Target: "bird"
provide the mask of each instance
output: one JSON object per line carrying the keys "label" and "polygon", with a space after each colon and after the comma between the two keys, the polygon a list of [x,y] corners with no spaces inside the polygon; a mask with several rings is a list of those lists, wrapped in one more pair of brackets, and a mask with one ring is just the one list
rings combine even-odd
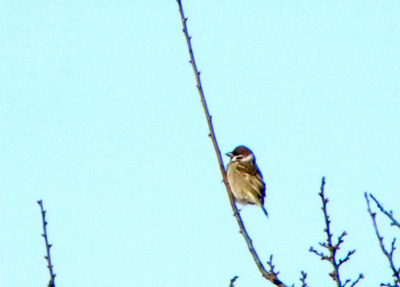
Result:
{"label": "bird", "polygon": [[268,214],[264,206],[264,202],[266,187],[262,174],[257,165],[254,153],[246,146],[241,145],[237,147],[231,152],[225,153],[231,159],[227,167],[227,179],[230,186],[236,202],[242,205],[256,205],[260,207],[268,218]]}

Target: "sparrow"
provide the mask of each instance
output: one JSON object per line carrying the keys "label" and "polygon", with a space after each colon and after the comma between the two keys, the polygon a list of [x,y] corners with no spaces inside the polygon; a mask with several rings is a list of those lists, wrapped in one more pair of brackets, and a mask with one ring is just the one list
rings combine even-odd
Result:
{"label": "sparrow", "polygon": [[238,146],[233,151],[225,154],[231,159],[227,167],[227,178],[236,202],[243,205],[247,205],[247,204],[260,206],[268,218],[268,213],[263,205],[265,196],[266,186],[262,174],[257,165],[254,154],[250,149],[245,146]]}

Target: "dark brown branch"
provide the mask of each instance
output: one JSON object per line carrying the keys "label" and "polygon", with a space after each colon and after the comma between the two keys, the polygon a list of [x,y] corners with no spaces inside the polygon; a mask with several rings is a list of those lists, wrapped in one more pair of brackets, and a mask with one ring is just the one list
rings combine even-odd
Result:
{"label": "dark brown branch", "polygon": [[44,237],[47,255],[45,257],[46,261],[47,260],[49,272],[50,274],[50,280],[48,284],[48,287],[55,287],[55,283],[54,278],[55,280],[56,275],[53,271],[53,266],[51,262],[50,248],[53,246],[48,242],[47,227],[47,221],[45,220],[45,216],[46,212],[43,207],[42,200],[37,201],[41,209],[43,226],[43,232],[42,236]]}
{"label": "dark brown branch", "polygon": [[[325,227],[324,231],[327,236],[326,242],[319,243],[320,246],[326,249],[329,253],[329,255],[318,251],[312,247],[310,247],[310,252],[314,253],[318,256],[323,260],[330,262],[333,267],[333,271],[329,274],[332,279],[337,283],[337,287],[345,287],[352,280],[348,279],[343,283],[342,283],[339,270],[342,265],[349,260],[351,256],[355,253],[355,249],[348,252],[345,258],[341,259],[337,259],[337,252],[340,248],[340,245],[344,242],[343,238],[347,235],[346,230],[339,236],[336,244],[334,244],[332,239],[333,237],[330,226],[331,221],[327,209],[327,204],[329,201],[329,199],[325,197],[324,191],[325,183],[325,177],[323,177],[319,194],[321,198],[323,207],[322,206],[322,210],[324,215],[325,223]],[[356,281],[354,281],[351,286],[355,286],[363,277],[361,273]]]}
{"label": "dark brown branch", "polygon": [[396,238],[393,239],[390,252],[387,251],[384,245],[383,238],[384,240],[383,236],[380,235],[378,227],[376,221],[376,213],[373,213],[371,209],[370,204],[366,191],[364,195],[366,200],[368,208],[368,213],[370,214],[373,224],[375,231],[377,237],[382,251],[387,258],[389,262],[391,268],[393,272],[394,281],[393,284],[395,285],[386,284],[388,285],[381,285],[384,286],[392,286],[399,287],[400,281],[400,268],[397,268],[394,263],[393,259],[393,255],[396,248],[395,246],[395,242]]}
{"label": "dark brown branch", "polygon": [[246,230],[237,208],[229,185],[227,179],[225,168],[222,160],[222,156],[217,141],[212,122],[212,118],[209,112],[200,77],[200,72],[197,67],[191,42],[191,37],[188,31],[187,24],[188,18],[185,17],[181,0],[177,0],[183,28],[183,32],[185,36],[190,57],[190,63],[193,69],[197,84],[197,87],[203,107],[207,121],[209,130],[209,137],[211,138],[215,151],[218,160],[219,166],[232,208],[235,217],[240,228],[240,232],[243,236],[247,244],[249,250],[262,276],[277,286],[283,287],[287,286],[278,279],[276,274],[268,272],[265,268],[260,259]]}
{"label": "dark brown branch", "polygon": [[396,227],[400,228],[400,223],[394,218],[393,213],[392,211],[389,212],[384,209],[382,204],[380,204],[378,200],[371,194],[368,195],[374,200],[381,212],[385,214],[386,216],[390,218],[392,227],[393,226],[398,226]]}
{"label": "dark brown branch", "polygon": [[229,287],[234,287],[234,283],[238,278],[238,276],[235,276],[231,279]]}

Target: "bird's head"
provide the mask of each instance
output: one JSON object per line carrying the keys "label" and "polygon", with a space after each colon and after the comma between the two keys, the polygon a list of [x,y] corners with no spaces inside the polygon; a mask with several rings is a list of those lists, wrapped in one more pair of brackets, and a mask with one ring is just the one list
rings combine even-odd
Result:
{"label": "bird's head", "polygon": [[254,162],[255,161],[255,157],[252,151],[248,148],[244,146],[238,146],[231,152],[226,153],[227,156],[230,157],[232,163],[233,162],[238,161],[236,162],[245,161],[250,161]]}

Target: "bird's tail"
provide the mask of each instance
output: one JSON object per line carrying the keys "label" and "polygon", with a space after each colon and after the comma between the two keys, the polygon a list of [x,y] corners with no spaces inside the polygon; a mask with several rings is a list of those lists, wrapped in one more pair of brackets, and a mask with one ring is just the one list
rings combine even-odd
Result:
{"label": "bird's tail", "polygon": [[259,202],[254,203],[261,208],[262,208],[263,211],[267,218],[268,218],[268,213],[263,205],[263,204],[261,201]]}
{"label": "bird's tail", "polygon": [[268,213],[264,206],[262,204],[261,207],[267,218],[268,218]]}

